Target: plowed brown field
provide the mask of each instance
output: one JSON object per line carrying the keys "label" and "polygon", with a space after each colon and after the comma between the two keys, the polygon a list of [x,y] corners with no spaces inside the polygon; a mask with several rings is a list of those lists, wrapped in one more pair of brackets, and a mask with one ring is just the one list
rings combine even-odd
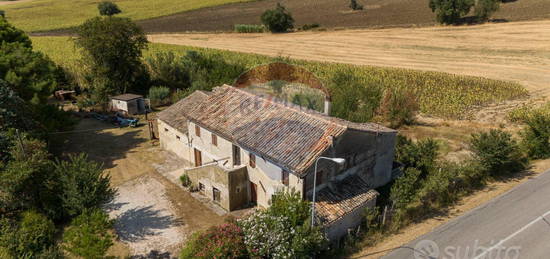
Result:
{"label": "plowed brown field", "polygon": [[[292,13],[298,27],[304,24],[318,23],[325,28],[380,27],[401,27],[430,26],[435,24],[435,17],[428,5],[429,0],[357,0],[365,9],[360,11],[353,11],[348,7],[350,0],[263,0],[243,3],[230,4],[195,10],[137,22],[149,33],[199,31],[232,31],[234,24],[260,24],[260,16],[267,9],[274,8],[279,1]],[[496,21],[519,21],[550,18],[550,0],[507,0],[493,16]]]}

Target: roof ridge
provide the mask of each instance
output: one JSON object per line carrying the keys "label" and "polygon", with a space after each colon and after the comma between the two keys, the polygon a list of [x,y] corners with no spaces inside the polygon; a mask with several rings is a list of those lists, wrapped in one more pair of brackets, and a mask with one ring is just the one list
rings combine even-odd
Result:
{"label": "roof ridge", "polygon": [[[346,125],[342,123],[338,123],[334,121],[327,118],[326,117],[332,118],[331,117],[323,113],[313,110],[297,105],[290,106],[279,102],[273,101],[259,95],[248,92],[239,88],[234,87],[230,85],[225,84],[221,87],[225,88],[234,89],[242,93],[244,93],[250,96],[260,98],[270,102],[281,107],[300,113],[306,115],[311,118],[312,117],[316,119],[322,120],[328,123],[337,125],[343,127],[347,129],[350,128]],[[309,113],[302,110],[301,108],[302,108],[312,111],[316,113]],[[292,106],[296,106],[300,107],[300,109],[294,107]],[[314,114],[317,113],[319,114]]]}

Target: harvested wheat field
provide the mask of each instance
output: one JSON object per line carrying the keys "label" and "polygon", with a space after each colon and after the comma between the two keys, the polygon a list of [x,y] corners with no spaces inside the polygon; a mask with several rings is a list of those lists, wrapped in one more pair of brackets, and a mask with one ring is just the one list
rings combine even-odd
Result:
{"label": "harvested wheat field", "polygon": [[306,32],[282,34],[163,34],[149,35],[149,40],[153,42],[220,49],[273,56],[282,56],[298,59],[366,65],[370,65],[445,72],[456,74],[479,76],[495,79],[519,82],[527,88],[532,95],[550,96],[550,21],[533,21],[456,27],[446,26],[419,28],[401,28],[370,30],[349,30],[322,32]]}

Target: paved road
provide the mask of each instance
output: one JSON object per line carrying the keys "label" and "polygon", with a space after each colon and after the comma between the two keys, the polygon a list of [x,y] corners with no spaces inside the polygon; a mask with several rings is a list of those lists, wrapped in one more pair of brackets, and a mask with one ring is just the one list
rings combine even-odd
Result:
{"label": "paved road", "polygon": [[416,259],[435,258],[447,259],[454,258],[497,259],[534,258],[550,258],[550,171],[547,171],[488,203],[448,223],[383,257],[387,259],[397,259],[412,258]]}

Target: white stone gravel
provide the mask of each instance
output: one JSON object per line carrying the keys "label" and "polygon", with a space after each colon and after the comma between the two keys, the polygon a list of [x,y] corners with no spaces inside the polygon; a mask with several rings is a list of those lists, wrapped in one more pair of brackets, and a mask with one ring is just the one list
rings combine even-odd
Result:
{"label": "white stone gravel", "polygon": [[183,229],[183,225],[177,220],[175,212],[169,199],[166,195],[165,187],[157,180],[149,176],[144,176],[118,186],[118,194],[112,203],[108,205],[107,209],[111,218],[116,219],[115,228],[121,241],[129,246],[132,255],[143,255],[155,251],[165,252],[174,250],[176,246],[184,241],[186,234]]}

